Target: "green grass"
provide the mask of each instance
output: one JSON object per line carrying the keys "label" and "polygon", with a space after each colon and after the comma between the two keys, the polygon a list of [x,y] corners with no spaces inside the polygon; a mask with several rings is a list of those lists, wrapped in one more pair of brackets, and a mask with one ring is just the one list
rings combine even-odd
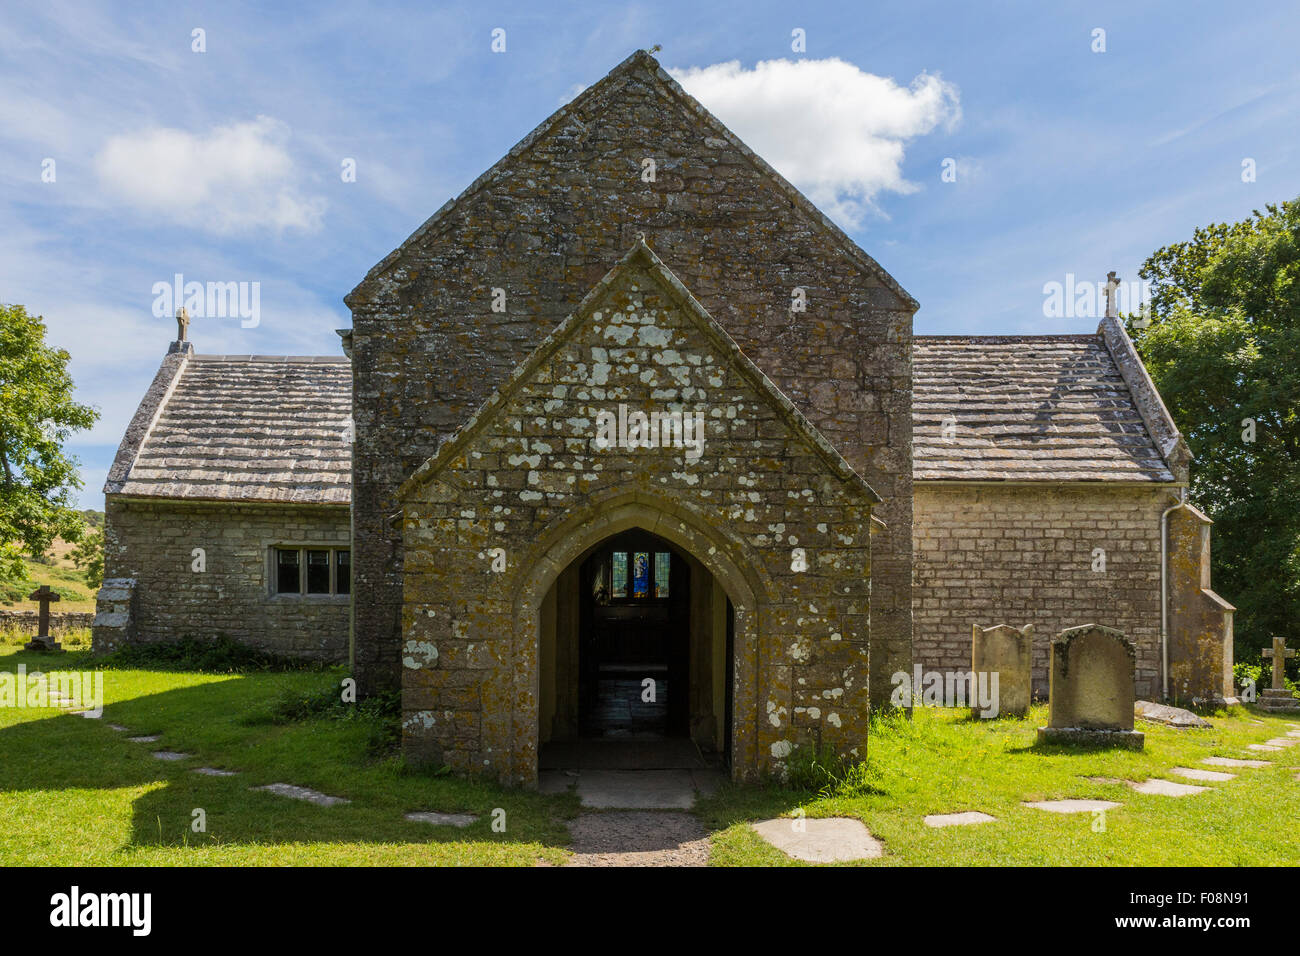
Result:
{"label": "green grass", "polygon": [[[970,720],[953,711],[916,709],[913,721],[884,717],[874,720],[869,745],[872,793],[852,796],[786,793],[774,789],[731,788],[696,807],[712,831],[714,865],[793,865],[792,861],[760,839],[747,823],[801,809],[809,817],[846,816],[861,819],[886,846],[885,857],[862,865],[1057,865],[1061,866],[1296,865],[1300,860],[1300,829],[1292,823],[1300,814],[1300,746],[1276,753],[1252,752],[1245,745],[1287,735],[1287,721],[1240,707],[1210,715],[1211,730],[1178,730],[1139,721],[1147,740],[1144,752],[1035,747],[1036,727],[1046,724],[1047,708],[1040,705],[1025,719]],[[1237,779],[1216,784],[1189,780],[1168,773],[1174,766],[1201,767],[1200,759],[1213,755],[1272,760],[1273,766],[1257,769],[1204,768],[1237,773]],[[1061,798],[1103,799],[1124,804],[1104,814],[1105,832],[1095,832],[1093,814],[1056,814],[1022,806],[1022,802]],[[1139,782],[1155,776],[1211,788],[1207,792],[1179,798],[1139,794],[1123,784],[1094,783],[1085,777],[1106,777]],[[994,823],[933,829],[923,823],[924,815],[979,810],[998,818]]]}
{"label": "green grass", "polygon": [[[331,700],[344,674],[340,669],[205,673],[115,662],[104,670],[106,709],[102,720],[88,720],[42,708],[0,708],[0,865],[527,865],[564,862],[569,838],[564,823],[579,811],[574,795],[548,796],[408,768],[391,749],[392,701],[350,711]],[[713,834],[714,865],[792,864],[752,832],[749,822],[802,809],[809,817],[841,815],[860,818],[886,845],[886,856],[864,865],[1058,864],[1069,865],[1293,865],[1300,860],[1300,747],[1270,755],[1245,751],[1245,744],[1286,735],[1286,721],[1239,708],[1213,715],[1209,731],[1179,731],[1144,723],[1146,752],[1038,750],[1032,742],[1046,715],[1041,707],[1024,720],[969,721],[952,712],[919,709],[912,721],[883,718],[874,722],[869,769],[854,773],[852,795],[762,787],[727,787],[696,809]],[[1089,782],[1086,775],[1142,780],[1214,754],[1271,758],[1274,767],[1237,770],[1237,779],[1185,798],[1143,796],[1122,785]],[[1106,815],[1104,832],[1094,832],[1092,815],[1056,815],[1020,806],[1022,801],[1061,797],[1107,798],[1124,804]],[[0,670],[74,670],[98,666],[84,651],[54,657],[0,647]],[[324,808],[248,788],[272,782],[293,783],[351,799],[350,805]],[[993,824],[932,830],[921,822],[925,814],[979,809],[998,818]],[[464,830],[407,822],[402,814],[414,810],[477,813],[481,820]],[[136,734],[163,734],[157,745],[132,744],[106,724],[125,724]],[[170,764],[151,758],[152,749],[182,750],[194,758]],[[203,765],[238,769],[239,777],[206,777],[189,771]],[[506,832],[493,832],[490,819],[495,808],[506,810]],[[206,811],[207,832],[190,829],[196,807]]]}
{"label": "green grass", "polygon": [[[89,720],[43,708],[0,708],[0,865],[534,865],[539,859],[562,863],[568,838],[563,820],[577,812],[576,798],[547,796],[408,770],[398,756],[373,756],[374,720],[325,717],[292,721],[278,713],[288,700],[319,695],[340,683],[342,670],[256,673],[235,675],[113,669],[104,671],[105,711],[102,720]],[[0,653],[0,668],[12,671],[22,662],[28,670],[73,670],[94,666],[87,654]],[[352,800],[352,804],[325,808],[248,788],[274,782],[293,783]],[[482,815],[479,821],[464,830],[407,822],[402,814],[415,810],[466,811]],[[163,734],[158,744],[133,744],[106,726],[110,722],[128,726],[134,735]],[[150,756],[156,748],[193,753],[194,759],[168,764]],[[190,772],[203,764],[242,771],[235,777],[207,777]],[[506,832],[492,832],[492,810],[505,809]],[[207,833],[192,832],[194,809],[206,812]]]}

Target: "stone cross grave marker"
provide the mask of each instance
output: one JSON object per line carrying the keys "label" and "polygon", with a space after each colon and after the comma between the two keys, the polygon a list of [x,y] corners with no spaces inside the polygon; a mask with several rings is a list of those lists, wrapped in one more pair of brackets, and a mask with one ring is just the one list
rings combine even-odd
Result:
{"label": "stone cross grave marker", "polygon": [[1272,667],[1272,675],[1271,686],[1263,691],[1258,702],[1261,709],[1273,711],[1300,711],[1300,702],[1284,685],[1285,660],[1296,656],[1297,650],[1285,648],[1285,639],[1274,636],[1271,648],[1263,650],[1263,656],[1271,659]]}
{"label": "stone cross grave marker", "polygon": [[24,648],[29,650],[61,651],[61,646],[50,634],[50,603],[61,601],[61,596],[50,589],[48,585],[42,585],[29,595],[27,599],[39,602],[38,632]]}

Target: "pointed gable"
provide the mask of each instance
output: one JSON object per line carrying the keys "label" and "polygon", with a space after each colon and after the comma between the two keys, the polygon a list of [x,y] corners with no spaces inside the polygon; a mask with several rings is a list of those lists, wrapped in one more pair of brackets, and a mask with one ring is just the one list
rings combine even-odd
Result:
{"label": "pointed gable", "polygon": [[[651,54],[638,49],[600,80],[548,117],[454,199],[449,200],[396,249],[378,263],[344,300],[350,307],[380,291],[383,279],[391,274],[409,251],[437,238],[470,200],[499,186],[515,176],[529,162],[545,161],[546,153],[557,145],[563,149],[589,138],[597,127],[618,131],[618,99],[629,91],[629,84],[640,80],[658,107],[666,112],[678,112],[698,126],[701,138],[715,148],[728,147],[753,168],[790,204],[806,228],[823,233],[836,251],[882,282],[910,312],[920,307],[898,282],[786,179],[746,145],[672,78]],[[645,144],[647,157],[654,158],[653,144]]]}
{"label": "pointed gable", "polygon": [[[549,416],[532,418],[533,429],[560,428],[566,448],[596,441],[601,412],[624,418],[614,407],[648,415],[699,415],[704,424],[703,445],[720,436],[726,448],[726,466],[714,456],[702,466],[707,472],[737,465],[770,469],[771,463],[801,455],[821,462],[822,470],[870,505],[881,499],[782,392],[754,365],[640,237],[637,242],[481,408],[402,485],[397,496],[403,500],[448,469],[467,465],[466,454],[486,432],[498,436],[537,474],[539,444],[549,457],[556,444],[546,440],[529,442],[522,424],[541,410]],[[687,454],[673,477],[695,486]],[[678,460],[678,447],[648,449]],[[601,483],[588,472],[582,483]],[[493,454],[503,454],[502,446],[492,445]],[[699,458],[710,457],[704,447]]]}

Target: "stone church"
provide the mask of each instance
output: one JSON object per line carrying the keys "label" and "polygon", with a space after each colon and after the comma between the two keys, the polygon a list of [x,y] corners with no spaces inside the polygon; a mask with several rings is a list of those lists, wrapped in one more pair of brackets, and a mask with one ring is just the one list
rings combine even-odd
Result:
{"label": "stone church", "polygon": [[737,779],[779,769],[799,747],[864,755],[870,708],[888,703],[899,672],[969,669],[971,624],[1036,625],[1035,682],[1045,694],[1048,640],[1064,627],[1093,622],[1121,629],[1136,643],[1139,696],[1218,698],[1231,695],[1231,607],[1209,589],[1209,521],[1186,500],[1188,452],[1119,321],[1109,316],[1094,335],[913,336],[914,298],[795,189],[680,88],[648,53],[637,52],[544,122],[374,268],[345,299],[353,315],[338,357],[203,356],[180,335],[132,420],[107,480],[106,573],[95,628],[95,647],[222,635],[282,654],[349,662],[363,693],[401,689],[406,754],[528,786],[541,761],[592,741],[672,740],[726,764]]}

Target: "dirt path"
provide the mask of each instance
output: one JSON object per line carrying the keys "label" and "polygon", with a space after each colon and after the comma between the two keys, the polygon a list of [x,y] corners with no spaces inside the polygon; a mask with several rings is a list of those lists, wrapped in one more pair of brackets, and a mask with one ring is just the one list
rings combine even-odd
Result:
{"label": "dirt path", "polygon": [[584,814],[569,824],[573,839],[574,855],[568,866],[708,866],[710,847],[708,832],[693,814],[676,812],[632,811],[610,811]]}

